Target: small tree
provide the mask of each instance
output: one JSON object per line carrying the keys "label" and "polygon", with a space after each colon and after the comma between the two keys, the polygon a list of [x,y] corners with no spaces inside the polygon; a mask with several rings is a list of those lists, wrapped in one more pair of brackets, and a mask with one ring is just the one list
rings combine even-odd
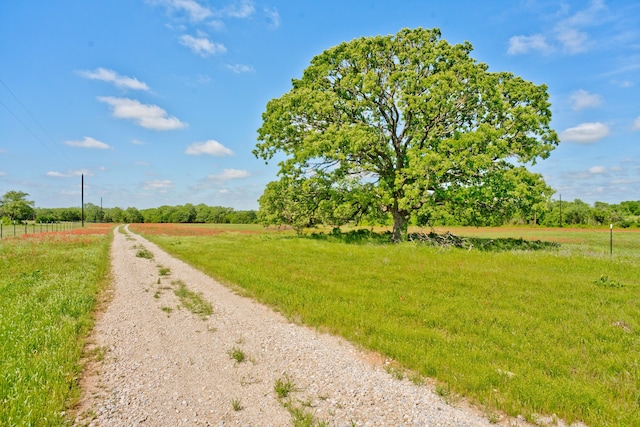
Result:
{"label": "small tree", "polygon": [[30,201],[26,199],[30,194],[20,191],[15,191],[13,190],[6,192],[0,201],[0,216],[4,216],[8,217],[10,221],[20,221],[33,218],[35,201]]}
{"label": "small tree", "polygon": [[[406,234],[406,227],[412,215],[426,216],[445,205],[478,218],[500,215],[527,206],[523,197],[533,200],[548,198],[550,191],[545,185],[543,193],[533,194],[540,187],[532,188],[524,197],[520,187],[523,178],[540,182],[540,178],[524,169],[524,165],[546,157],[559,142],[556,133],[550,128],[551,114],[546,85],[538,86],[506,72],[488,72],[488,66],[471,58],[471,43],[452,45],[441,39],[440,30],[418,29],[403,29],[396,35],[362,38],[340,44],[315,57],[300,79],[294,79],[291,91],[267,104],[254,155],[267,161],[280,152],[287,157],[279,163],[280,184],[268,186],[262,201],[271,201],[273,191],[296,192],[308,181],[327,184],[329,190],[336,187],[346,190],[369,188],[368,200],[372,207],[389,213],[393,219],[393,241],[400,241]],[[290,202],[303,204],[300,208],[286,207],[300,212],[315,211],[322,198],[290,197]]]}

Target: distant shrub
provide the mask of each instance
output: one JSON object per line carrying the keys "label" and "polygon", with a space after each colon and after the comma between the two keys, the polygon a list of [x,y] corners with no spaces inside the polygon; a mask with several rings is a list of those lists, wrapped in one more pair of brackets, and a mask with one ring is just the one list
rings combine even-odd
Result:
{"label": "distant shrub", "polygon": [[624,285],[617,281],[609,278],[608,276],[603,275],[599,277],[601,278],[595,280],[594,283],[595,284],[599,286],[611,288],[620,288],[624,287]]}

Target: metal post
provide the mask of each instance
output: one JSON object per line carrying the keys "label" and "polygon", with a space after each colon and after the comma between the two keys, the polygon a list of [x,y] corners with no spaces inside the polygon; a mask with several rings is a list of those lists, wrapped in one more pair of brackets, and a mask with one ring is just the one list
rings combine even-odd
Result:
{"label": "metal post", "polygon": [[613,228],[613,224],[610,224],[610,256],[612,256],[612,252],[613,236],[613,231],[612,233]]}

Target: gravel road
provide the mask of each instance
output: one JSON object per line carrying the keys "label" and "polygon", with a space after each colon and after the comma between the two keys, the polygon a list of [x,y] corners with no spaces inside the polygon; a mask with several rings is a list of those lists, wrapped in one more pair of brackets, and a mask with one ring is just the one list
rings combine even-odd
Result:
{"label": "gravel road", "polygon": [[[155,245],[121,226],[115,230],[112,248],[112,293],[106,309],[97,321],[91,342],[95,360],[88,365],[83,383],[83,394],[75,423],[80,426],[292,426],[295,416],[310,422],[302,425],[355,426],[495,426],[480,412],[468,407],[459,401],[450,405],[436,394],[431,385],[417,385],[405,378],[401,380],[385,369],[383,360],[359,350],[344,340],[292,323],[270,309],[247,298],[239,296],[206,275],[167,254]],[[204,319],[185,308],[174,292],[179,281],[211,303],[214,312]],[[292,390],[286,398],[278,397],[274,389],[277,382],[291,385]],[[136,256],[142,246],[154,254],[152,260]],[[504,425],[525,425],[517,420],[503,420]],[[240,362],[231,357],[234,351],[246,359]],[[169,275],[161,275],[160,268],[169,268]]]}

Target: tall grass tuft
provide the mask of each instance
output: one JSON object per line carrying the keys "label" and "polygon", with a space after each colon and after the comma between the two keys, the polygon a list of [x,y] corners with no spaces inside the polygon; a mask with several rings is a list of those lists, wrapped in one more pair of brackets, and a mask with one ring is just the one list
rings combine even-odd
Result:
{"label": "tall grass tuft", "polygon": [[179,298],[182,304],[191,312],[199,316],[204,320],[213,313],[213,306],[199,293],[189,290],[184,282],[180,280],[171,282],[175,286],[174,291],[175,295]]}

